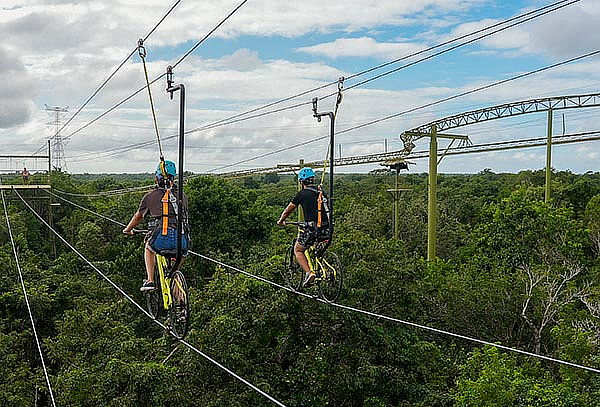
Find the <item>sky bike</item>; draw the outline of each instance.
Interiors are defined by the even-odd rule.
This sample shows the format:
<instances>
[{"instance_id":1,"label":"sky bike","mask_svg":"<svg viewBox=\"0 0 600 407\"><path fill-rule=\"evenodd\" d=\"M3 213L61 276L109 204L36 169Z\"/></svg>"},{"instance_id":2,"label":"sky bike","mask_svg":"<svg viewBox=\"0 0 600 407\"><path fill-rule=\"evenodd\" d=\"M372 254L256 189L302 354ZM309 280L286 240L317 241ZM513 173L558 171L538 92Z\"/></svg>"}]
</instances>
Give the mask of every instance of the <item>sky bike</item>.
<instances>
[{"instance_id":1,"label":"sky bike","mask_svg":"<svg viewBox=\"0 0 600 407\"><path fill-rule=\"evenodd\" d=\"M329 242L327 241L316 242L316 243L305 251L309 266L311 271L315 272L315 284L318 288L319 296L326 301L331 302L335 302L338 298L341 292L343 283L343 271L341 263L337 255L327 249ZM299 291L303 288L304 272L296 260L294 252L294 248L297 238L294 238L290 246L286 248L285 263L282 273L284 280L289 287L294 290ZM286 222L286 225L294 225L298 227L300 232L309 225L305 222Z\"/></svg>"},{"instance_id":2,"label":"sky bike","mask_svg":"<svg viewBox=\"0 0 600 407\"><path fill-rule=\"evenodd\" d=\"M176 251L163 252L155 255L154 278L156 289L145 293L149 313L156 319L167 318L169 328L177 338L183 339L187 333L189 327L190 315L190 300L188 287L183 273L179 270L174 270Z\"/></svg>"}]
</instances>

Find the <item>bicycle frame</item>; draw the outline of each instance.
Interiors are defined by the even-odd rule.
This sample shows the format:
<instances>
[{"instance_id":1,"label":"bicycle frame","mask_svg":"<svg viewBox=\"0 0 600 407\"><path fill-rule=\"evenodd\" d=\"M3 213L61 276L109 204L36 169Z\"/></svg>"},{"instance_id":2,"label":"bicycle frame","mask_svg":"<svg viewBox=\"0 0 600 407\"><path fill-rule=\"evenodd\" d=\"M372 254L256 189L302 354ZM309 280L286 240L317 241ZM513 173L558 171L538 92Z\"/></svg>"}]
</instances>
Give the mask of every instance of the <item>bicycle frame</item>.
<instances>
[{"instance_id":1,"label":"bicycle frame","mask_svg":"<svg viewBox=\"0 0 600 407\"><path fill-rule=\"evenodd\" d=\"M171 307L172 303L172 298L170 288L170 278L165 276L165 270L168 269L166 257L156 254L157 267L159 272L159 276L161 288L161 292L163 297L163 306L166 311Z\"/></svg>"}]
</instances>

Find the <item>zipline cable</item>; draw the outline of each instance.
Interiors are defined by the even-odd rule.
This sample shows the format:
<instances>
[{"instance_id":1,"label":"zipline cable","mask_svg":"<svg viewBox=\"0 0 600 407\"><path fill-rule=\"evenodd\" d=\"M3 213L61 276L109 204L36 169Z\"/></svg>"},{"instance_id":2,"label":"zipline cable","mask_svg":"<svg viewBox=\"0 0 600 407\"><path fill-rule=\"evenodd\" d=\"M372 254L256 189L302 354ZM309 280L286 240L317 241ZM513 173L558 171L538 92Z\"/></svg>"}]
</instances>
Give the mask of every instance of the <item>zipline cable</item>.
<instances>
[{"instance_id":1,"label":"zipline cable","mask_svg":"<svg viewBox=\"0 0 600 407\"><path fill-rule=\"evenodd\" d=\"M186 134L194 132L206 130L260 117L280 112L297 108L312 103L310 102L304 102L262 113L257 115L241 118L243 116L310 93L338 83L335 81L268 104L194 129L188 130ZM504 29L526 22L582 0L562 0L498 23L493 24L487 27L436 45L422 51L415 53L417 55L421 53L426 52L490 29L525 17L529 17L524 20L513 24ZM111 108L85 125L71 133L65 138L69 138L101 118L129 100L144 89L140 89L131 95L115 105ZM349 76L353 78L400 61L415 56L411 54L406 56L380 65ZM175 67L204 41L205 37L173 65ZM226 19L227 19L248 0L244 0ZM492 33L478 38L480 39L503 30L497 30ZM164 74L149 83L154 83L165 75ZM222 21L213 31L221 25L225 21ZM392 72L382 74L382 76L388 75ZM476 41L477 39L466 42L469 43ZM330 97L336 93L325 96ZM550 9L558 5L558 8ZM456 46L451 49L458 48Z\"/></svg>"},{"instance_id":2,"label":"zipline cable","mask_svg":"<svg viewBox=\"0 0 600 407\"><path fill-rule=\"evenodd\" d=\"M397 113L380 118L352 127L340 131L335 133L336 136L404 115L462 97L513 81L545 71L599 54L600 49L592 52L547 66L524 73L502 80L485 85L422 105ZM270 152L222 166L214 168L208 171L209 173L252 161L303 146L328 138L328 135L315 138Z\"/></svg>"},{"instance_id":3,"label":"zipline cable","mask_svg":"<svg viewBox=\"0 0 600 407\"><path fill-rule=\"evenodd\" d=\"M109 109L92 120L69 134L64 139L68 139L91 125L137 95L147 87L155 83L167 75L164 73L150 81L148 85L141 88L136 91L113 106ZM243 0L239 5L224 18L185 54L175 62L172 66L174 68L178 65L194 51L232 16L249 0Z\"/></svg>"},{"instance_id":4,"label":"zipline cable","mask_svg":"<svg viewBox=\"0 0 600 407\"><path fill-rule=\"evenodd\" d=\"M6 219L9 235L11 242L14 258L19 276L20 281L24 296L25 301L32 327L38 351L41 361L52 404L53 407L56 407L55 399L54 396L46 365L37 331L27 293L25 286L21 268L20 265L18 255L10 222L5 197L4 190L1 188L2 201ZM0 179L0 186L2 183Z\"/></svg>"},{"instance_id":5,"label":"zipline cable","mask_svg":"<svg viewBox=\"0 0 600 407\"><path fill-rule=\"evenodd\" d=\"M13 190L16 194L33 214L68 247L75 253L86 263L91 267L106 281L138 309L159 326L170 334L181 343L223 370L255 391L268 399L278 406L285 407L285 405L245 379L232 371L191 344L183 339L178 339L174 332L168 327L156 319L144 308L140 305L128 294L123 290L84 256L62 236L32 208L26 200L19 194L17 190L13 188Z\"/></svg>"},{"instance_id":6,"label":"zipline cable","mask_svg":"<svg viewBox=\"0 0 600 407\"><path fill-rule=\"evenodd\" d=\"M317 301L323 304L389 321L398 323L431 332L497 348L507 351L516 353L572 367L596 373L600 373L600 369L574 363L543 355L518 349L472 337L428 326L365 310L342 304L329 302L317 297L301 292L292 289L257 275L251 273L239 268L190 250L189 253L218 265L237 272L246 276L299 296ZM121 223L117 221L103 216L103 218L120 225ZM88 212L101 216L101 215L90 210Z\"/></svg>"},{"instance_id":7,"label":"zipline cable","mask_svg":"<svg viewBox=\"0 0 600 407\"><path fill-rule=\"evenodd\" d=\"M486 37L560 9L580 1L581 0L562 0L551 4L488 26L427 48L376 66L348 76L347 75L346 80L352 79L396 63L433 50L452 43L509 23L535 14L534 16L528 18L510 25L470 40L447 49L394 69L348 87L347 89L351 89L357 87L411 66L474 42ZM296 108L310 104L310 102L305 102L253 116L240 120L234 120L239 118L273 106L314 92L329 87L338 83L338 81L334 81L296 94L247 111L224 118L188 131L190 133L214 128L235 123L253 118L263 117L262 116ZM326 98L335 95L335 92L322 98Z\"/></svg>"},{"instance_id":8,"label":"zipline cable","mask_svg":"<svg viewBox=\"0 0 600 407\"><path fill-rule=\"evenodd\" d=\"M72 116L68 120L56 133L55 135L50 138L50 140L54 139L58 133L60 133L64 128L70 124L70 123L104 87L136 52L138 48L136 46L109 76L92 94ZM171 7L155 25L146 35L143 39L145 42L156 30L169 15L179 4L182 0L177 0ZM45 144L34 153L35 154L45 148Z\"/></svg>"},{"instance_id":9,"label":"zipline cable","mask_svg":"<svg viewBox=\"0 0 600 407\"><path fill-rule=\"evenodd\" d=\"M153 119L154 127L157 139L157 142L159 150L160 161L164 163L164 156L160 139L159 130L153 100L148 74L146 63L146 50L144 46L144 40L140 39L138 42L138 54L142 62L145 80L148 93L151 110Z\"/></svg>"}]
</instances>

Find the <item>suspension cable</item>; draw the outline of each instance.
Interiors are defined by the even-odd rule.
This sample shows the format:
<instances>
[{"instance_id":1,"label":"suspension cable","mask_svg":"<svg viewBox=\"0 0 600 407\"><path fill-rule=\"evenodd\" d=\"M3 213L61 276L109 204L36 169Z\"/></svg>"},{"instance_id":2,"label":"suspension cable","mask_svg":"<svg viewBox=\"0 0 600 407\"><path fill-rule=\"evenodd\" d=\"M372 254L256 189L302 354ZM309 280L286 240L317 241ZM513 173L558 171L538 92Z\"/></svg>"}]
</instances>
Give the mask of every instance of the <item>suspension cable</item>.
<instances>
[{"instance_id":1,"label":"suspension cable","mask_svg":"<svg viewBox=\"0 0 600 407\"><path fill-rule=\"evenodd\" d=\"M142 62L144 73L145 80L149 98L150 105L153 118L154 127L157 139L157 142L159 150L160 161L163 162L164 160L164 156L160 139L159 130L156 117L156 114L153 101L146 63L146 50L144 46L144 40L139 38L138 43L138 54Z\"/></svg>"},{"instance_id":2,"label":"suspension cable","mask_svg":"<svg viewBox=\"0 0 600 407\"><path fill-rule=\"evenodd\" d=\"M40 355L41 362L53 407L56 407L55 399L54 396L46 365L40 342L29 302L28 295L25 287L24 280L13 235L8 213L5 197L4 190L1 189L2 202L6 218L6 221L10 238L15 262L24 296L25 301L32 327L39 355ZM0 181L0 185L2 185L1 179Z\"/></svg>"},{"instance_id":3,"label":"suspension cable","mask_svg":"<svg viewBox=\"0 0 600 407\"><path fill-rule=\"evenodd\" d=\"M514 76L513 77L498 81L463 92L422 105L400 112L357 125L334 133L338 135L346 133L391 119L446 102L513 81L545 71L580 60L599 54L600 49L592 52L547 66ZM321 136L315 138L270 152L211 169L207 172L213 172L245 163L286 151L307 145L327 138L330 136Z\"/></svg>"},{"instance_id":4,"label":"suspension cable","mask_svg":"<svg viewBox=\"0 0 600 407\"><path fill-rule=\"evenodd\" d=\"M243 0L240 4L223 19L187 52L172 65L173 69L177 66L194 51L218 29L244 5L249 0ZM66 140L78 133L108 114L144 90L146 86L139 89L113 106L112 107L89 122L75 130L65 137ZM150 81L148 86L155 83L164 77L167 73L163 73L151 81Z\"/></svg>"},{"instance_id":5,"label":"suspension cable","mask_svg":"<svg viewBox=\"0 0 600 407\"><path fill-rule=\"evenodd\" d=\"M167 326L158 320L154 318L151 314L115 283L82 254L62 236L32 208L26 200L19 194L17 190L13 188L13 190L16 194L33 214L68 247L75 253L86 263L91 267L105 280L131 303L161 328L170 334L181 343L198 354L246 385L271 401L275 404L282 407L286 407L285 405L245 379L232 371L185 340L177 338L176 334Z\"/></svg>"},{"instance_id":6,"label":"suspension cable","mask_svg":"<svg viewBox=\"0 0 600 407\"><path fill-rule=\"evenodd\" d=\"M582 0L563 0L558 2L489 26L471 33L456 38L408 55L349 76L346 79L354 78L381 68L438 48L440 47L501 25L526 17L526 18L482 35L406 64L389 71L384 72L373 77L349 86L347 90L353 89L396 72L467 45L508 29L524 23L573 4ZM330 86L337 83L337 81L298 94L243 113L231 116L188 131L190 133L207 130L273 114L283 111L297 108L311 103L309 102L304 102L250 116L247 115L263 109ZM323 99L336 95L337 92L334 92L320 98ZM553 7L567 1L569 3L560 5L554 8Z\"/></svg>"},{"instance_id":7,"label":"suspension cable","mask_svg":"<svg viewBox=\"0 0 600 407\"><path fill-rule=\"evenodd\" d=\"M60 133L87 105L106 85L125 64L129 59L133 56L137 49L137 47L130 52L127 56L116 68L109 76L92 94L73 115L68 120L56 133L55 135L50 138L50 140L54 139L58 133ZM177 0L163 16L155 25L146 35L143 39L143 41L147 40L156 30L169 15L179 4L182 0ZM45 148L45 143L40 149L36 150L35 154Z\"/></svg>"},{"instance_id":8,"label":"suspension cable","mask_svg":"<svg viewBox=\"0 0 600 407\"><path fill-rule=\"evenodd\" d=\"M427 331L468 341L536 358L592 372L596 373L600 373L600 369L574 363L543 355L518 349L472 337L428 326L373 312L342 304L329 302L317 297L301 292L292 289L260 276L251 273L242 269L190 250L189 253L196 256L254 279L299 296L317 301L323 304L358 313L401 324ZM117 224L121 222L103 217ZM90 210L89 212L99 215L101 215Z\"/></svg>"},{"instance_id":9,"label":"suspension cable","mask_svg":"<svg viewBox=\"0 0 600 407\"><path fill-rule=\"evenodd\" d=\"M365 74L389 65L438 48L471 36L508 23L528 17L522 21L505 28L506 29L565 7L581 0L562 0L551 4L508 19L441 43L423 50L354 74L347 78L354 78ZM279 112L296 108L310 104L310 102L304 102L243 118L244 116L264 109L328 87L337 83L337 80L310 90L304 91L292 96L228 117L194 129L188 130L186 134L194 132L206 130L247 120ZM141 88L88 123L68 135L67 139L86 128L90 125L111 112L144 90ZM241 7L248 0L244 0L218 25L204 38L193 47L181 58L175 63L174 67L177 65L200 45L203 41ZM152 84L162 78L164 73L149 83ZM497 30L492 33L485 35L487 36L491 35L502 30ZM469 42L473 42L484 37L482 36ZM325 96L330 97L336 93Z\"/></svg>"}]
</instances>

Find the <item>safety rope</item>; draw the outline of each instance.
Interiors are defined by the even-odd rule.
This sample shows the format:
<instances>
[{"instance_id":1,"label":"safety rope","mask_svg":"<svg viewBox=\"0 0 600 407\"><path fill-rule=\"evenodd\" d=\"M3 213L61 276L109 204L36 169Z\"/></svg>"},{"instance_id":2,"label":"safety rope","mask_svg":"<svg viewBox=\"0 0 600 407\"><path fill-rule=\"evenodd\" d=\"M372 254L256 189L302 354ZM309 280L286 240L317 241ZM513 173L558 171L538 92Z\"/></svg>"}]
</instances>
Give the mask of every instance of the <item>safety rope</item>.
<instances>
[{"instance_id":1,"label":"safety rope","mask_svg":"<svg viewBox=\"0 0 600 407\"><path fill-rule=\"evenodd\" d=\"M156 134L160 157L161 165L161 170L164 176L164 156L161 143L157 121L153 100L149 78L145 59L147 54L146 50L143 44L144 40L139 38L138 43L138 53L143 64L144 74L146 82L146 86L148 93L153 119L154 126Z\"/></svg>"},{"instance_id":2,"label":"safety rope","mask_svg":"<svg viewBox=\"0 0 600 407\"><path fill-rule=\"evenodd\" d=\"M390 321L417 328L423 330L464 340L532 357L572 367L596 373L600 373L600 369L578 364L555 358L539 354L518 349L472 337L420 324L381 314L376 313L342 304L329 302L315 296L300 292L239 268L190 250L189 253L196 256L249 277L296 295L314 300L327 305L373 317ZM120 222L109 218L110 221L119 224ZM88 210L88 212L95 213L95 212ZM98 216L102 215L96 213Z\"/></svg>"},{"instance_id":3,"label":"safety rope","mask_svg":"<svg viewBox=\"0 0 600 407\"><path fill-rule=\"evenodd\" d=\"M19 194L17 190L13 189L15 193L32 213L53 233L67 246L123 296L133 305L164 330L170 334L182 344L206 359L269 400L280 407L286 407L285 405L242 377L229 369L185 340L177 338L177 336L169 327L153 317L150 313L114 282L81 253L61 235L40 215L35 211L23 197Z\"/></svg>"},{"instance_id":4,"label":"safety rope","mask_svg":"<svg viewBox=\"0 0 600 407\"><path fill-rule=\"evenodd\" d=\"M49 377L38 334L36 328L24 282L22 271L20 265L13 234L8 214L7 206L6 204L4 190L0 190L9 234L13 251L15 261L28 312L32 327L38 351L41 361L52 404L53 407L56 407L55 399ZM2 185L1 179L0 181L0 185Z\"/></svg>"}]
</instances>

